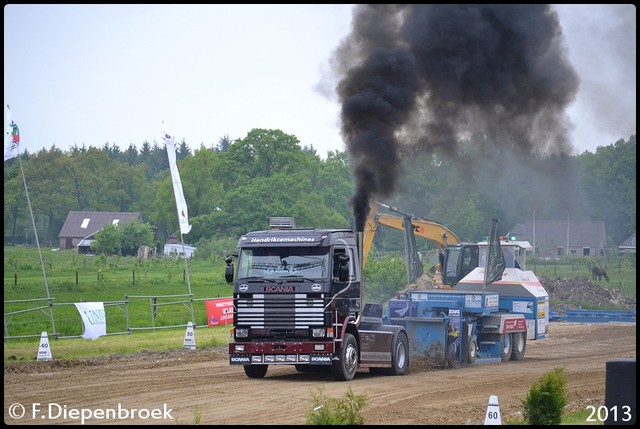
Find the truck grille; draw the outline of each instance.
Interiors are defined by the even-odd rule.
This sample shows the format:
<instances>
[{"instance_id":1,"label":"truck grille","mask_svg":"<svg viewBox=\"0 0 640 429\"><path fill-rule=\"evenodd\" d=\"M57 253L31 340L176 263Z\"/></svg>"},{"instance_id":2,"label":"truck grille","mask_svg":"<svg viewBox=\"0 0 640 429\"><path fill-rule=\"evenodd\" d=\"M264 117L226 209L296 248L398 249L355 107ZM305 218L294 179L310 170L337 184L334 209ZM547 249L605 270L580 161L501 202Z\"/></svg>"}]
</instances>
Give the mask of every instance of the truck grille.
<instances>
[{"instance_id":1,"label":"truck grille","mask_svg":"<svg viewBox=\"0 0 640 429\"><path fill-rule=\"evenodd\" d=\"M237 298L236 319L237 326L247 326L251 328L269 328L273 329L284 328L306 328L324 325L324 294L307 294L263 294L243 295Z\"/></svg>"}]
</instances>

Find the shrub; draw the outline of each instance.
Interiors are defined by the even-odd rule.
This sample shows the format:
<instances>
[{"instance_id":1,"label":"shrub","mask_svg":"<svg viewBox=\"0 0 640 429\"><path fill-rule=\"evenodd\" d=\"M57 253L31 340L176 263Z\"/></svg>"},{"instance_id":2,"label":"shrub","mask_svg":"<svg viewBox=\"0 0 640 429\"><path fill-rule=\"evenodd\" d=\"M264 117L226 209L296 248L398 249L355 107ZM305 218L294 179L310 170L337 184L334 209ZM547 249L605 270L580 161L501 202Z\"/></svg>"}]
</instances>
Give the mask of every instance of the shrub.
<instances>
[{"instance_id":1,"label":"shrub","mask_svg":"<svg viewBox=\"0 0 640 429\"><path fill-rule=\"evenodd\" d=\"M532 386L523 402L524 408L524 419L531 425L555 425L560 424L563 409L567 402L566 384L567 380L564 372L564 368L555 368L547 373L536 383Z\"/></svg>"},{"instance_id":2,"label":"shrub","mask_svg":"<svg viewBox=\"0 0 640 429\"><path fill-rule=\"evenodd\" d=\"M325 396L324 389L320 385L313 394L312 392L313 407L306 415L306 422L310 425L364 425L364 419L359 413L366 403L366 395L354 395L350 386L343 399L329 398Z\"/></svg>"}]
</instances>

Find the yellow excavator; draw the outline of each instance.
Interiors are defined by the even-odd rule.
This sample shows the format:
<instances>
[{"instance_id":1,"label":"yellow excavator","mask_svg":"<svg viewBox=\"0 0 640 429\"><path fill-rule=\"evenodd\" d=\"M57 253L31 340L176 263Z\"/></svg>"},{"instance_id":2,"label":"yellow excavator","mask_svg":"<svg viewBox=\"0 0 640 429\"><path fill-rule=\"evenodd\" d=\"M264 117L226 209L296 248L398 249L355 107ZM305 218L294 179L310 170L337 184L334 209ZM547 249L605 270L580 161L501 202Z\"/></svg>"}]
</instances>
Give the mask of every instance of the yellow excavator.
<instances>
[{"instance_id":1,"label":"yellow excavator","mask_svg":"<svg viewBox=\"0 0 640 429\"><path fill-rule=\"evenodd\" d=\"M422 237L438 244L440 248L439 255L439 262L435 267L432 280L434 288L452 287L479 265L479 247L477 243L462 243L454 232L439 222L417 217L403 212L398 209L376 201L371 207L365 226L363 238L363 267L366 261L379 225L383 225L395 229L405 231L405 253L407 260L408 283L414 282L422 273L422 267L417 256L417 250L415 246L415 236ZM378 212L377 206L383 207L402 216Z\"/></svg>"}]
</instances>

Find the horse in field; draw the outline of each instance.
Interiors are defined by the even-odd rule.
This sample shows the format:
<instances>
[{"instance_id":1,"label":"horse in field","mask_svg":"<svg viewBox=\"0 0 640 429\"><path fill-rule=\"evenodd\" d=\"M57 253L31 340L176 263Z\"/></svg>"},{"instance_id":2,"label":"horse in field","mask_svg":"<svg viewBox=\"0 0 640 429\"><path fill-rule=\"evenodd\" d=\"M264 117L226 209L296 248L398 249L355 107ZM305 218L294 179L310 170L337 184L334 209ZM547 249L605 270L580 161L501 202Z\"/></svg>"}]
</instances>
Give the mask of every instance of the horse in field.
<instances>
[{"instance_id":1,"label":"horse in field","mask_svg":"<svg viewBox=\"0 0 640 429\"><path fill-rule=\"evenodd\" d=\"M608 275L604 269L598 266L594 266L592 269L592 281L596 281L596 279L599 283L601 281L603 277L609 283L609 279Z\"/></svg>"}]
</instances>

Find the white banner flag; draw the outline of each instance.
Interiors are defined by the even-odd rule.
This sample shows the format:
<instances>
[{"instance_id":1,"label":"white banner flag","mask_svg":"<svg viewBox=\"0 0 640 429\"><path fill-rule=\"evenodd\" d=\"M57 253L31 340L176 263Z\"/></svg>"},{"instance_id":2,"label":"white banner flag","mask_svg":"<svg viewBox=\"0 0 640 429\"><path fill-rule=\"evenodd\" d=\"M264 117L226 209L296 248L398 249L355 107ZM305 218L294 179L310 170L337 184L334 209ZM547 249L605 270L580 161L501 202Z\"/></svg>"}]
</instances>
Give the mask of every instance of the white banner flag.
<instances>
[{"instance_id":1,"label":"white banner flag","mask_svg":"<svg viewBox=\"0 0 640 429\"><path fill-rule=\"evenodd\" d=\"M81 303L75 303L75 305L81 315L83 323L83 331L82 338L95 340L101 336L106 335L106 317L103 302L85 302Z\"/></svg>"},{"instance_id":2,"label":"white banner flag","mask_svg":"<svg viewBox=\"0 0 640 429\"><path fill-rule=\"evenodd\" d=\"M186 202L183 194L183 190L179 173L176 162L176 151L174 137L163 131L163 137L167 150L168 157L174 192L176 203L179 222L181 233L185 234L189 233L192 227L188 221L188 211Z\"/></svg>"},{"instance_id":3,"label":"white banner flag","mask_svg":"<svg viewBox=\"0 0 640 429\"><path fill-rule=\"evenodd\" d=\"M19 155L19 144L20 140L19 129L17 125L12 118L10 109L7 104L7 128L5 138L5 144L4 161L11 159Z\"/></svg>"}]
</instances>

